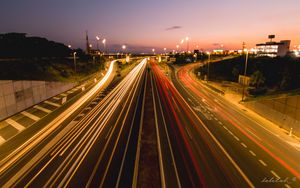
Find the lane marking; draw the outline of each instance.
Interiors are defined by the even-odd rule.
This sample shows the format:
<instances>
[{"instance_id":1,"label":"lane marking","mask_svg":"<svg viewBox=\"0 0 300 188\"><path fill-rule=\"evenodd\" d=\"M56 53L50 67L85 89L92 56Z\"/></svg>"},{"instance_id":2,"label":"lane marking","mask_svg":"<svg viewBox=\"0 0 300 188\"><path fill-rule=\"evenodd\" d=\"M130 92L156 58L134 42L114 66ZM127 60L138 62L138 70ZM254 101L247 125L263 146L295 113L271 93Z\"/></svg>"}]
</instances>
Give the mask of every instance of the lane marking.
<instances>
[{"instance_id":1,"label":"lane marking","mask_svg":"<svg viewBox=\"0 0 300 188\"><path fill-rule=\"evenodd\" d=\"M69 95L62 93L63 94L59 94L64 97L68 96Z\"/></svg>"},{"instance_id":2,"label":"lane marking","mask_svg":"<svg viewBox=\"0 0 300 188\"><path fill-rule=\"evenodd\" d=\"M267 166L267 165L263 160L259 159L259 161L263 166Z\"/></svg>"},{"instance_id":3,"label":"lane marking","mask_svg":"<svg viewBox=\"0 0 300 188\"><path fill-rule=\"evenodd\" d=\"M276 177L279 179L280 179L280 175L279 177L273 170L269 171Z\"/></svg>"},{"instance_id":4,"label":"lane marking","mask_svg":"<svg viewBox=\"0 0 300 188\"><path fill-rule=\"evenodd\" d=\"M106 136L105 137L106 140L110 134L110 133L112 129L112 127L110 127L108 131Z\"/></svg>"},{"instance_id":5,"label":"lane marking","mask_svg":"<svg viewBox=\"0 0 300 188\"><path fill-rule=\"evenodd\" d=\"M191 140L192 140L192 136L191 136L190 132L186 126L185 128L187 133Z\"/></svg>"},{"instance_id":6,"label":"lane marking","mask_svg":"<svg viewBox=\"0 0 300 188\"><path fill-rule=\"evenodd\" d=\"M244 147L247 148L247 145L243 143L240 144Z\"/></svg>"},{"instance_id":7,"label":"lane marking","mask_svg":"<svg viewBox=\"0 0 300 188\"><path fill-rule=\"evenodd\" d=\"M25 129L25 127L17 122L9 118L10 119L5 120L6 122L15 128L19 131L21 131Z\"/></svg>"},{"instance_id":8,"label":"lane marking","mask_svg":"<svg viewBox=\"0 0 300 188\"><path fill-rule=\"evenodd\" d=\"M223 125L223 128L227 130L229 129L227 127Z\"/></svg>"},{"instance_id":9,"label":"lane marking","mask_svg":"<svg viewBox=\"0 0 300 188\"><path fill-rule=\"evenodd\" d=\"M291 186L287 184L284 184L286 188L291 188Z\"/></svg>"},{"instance_id":10,"label":"lane marking","mask_svg":"<svg viewBox=\"0 0 300 188\"><path fill-rule=\"evenodd\" d=\"M58 97L53 97L53 99L57 100L61 99Z\"/></svg>"},{"instance_id":11,"label":"lane marking","mask_svg":"<svg viewBox=\"0 0 300 188\"><path fill-rule=\"evenodd\" d=\"M263 140L255 134L247 128L245 129L254 136L261 141Z\"/></svg>"},{"instance_id":12,"label":"lane marking","mask_svg":"<svg viewBox=\"0 0 300 188\"><path fill-rule=\"evenodd\" d=\"M48 101L44 101L44 103L57 107L60 107L62 105L55 103L54 103L50 101L46 100Z\"/></svg>"},{"instance_id":13,"label":"lane marking","mask_svg":"<svg viewBox=\"0 0 300 188\"><path fill-rule=\"evenodd\" d=\"M41 119L39 117L29 113L26 111L22 111L21 114L35 121L39 121Z\"/></svg>"},{"instance_id":14,"label":"lane marking","mask_svg":"<svg viewBox=\"0 0 300 188\"><path fill-rule=\"evenodd\" d=\"M234 135L230 130L228 130L229 134Z\"/></svg>"},{"instance_id":15,"label":"lane marking","mask_svg":"<svg viewBox=\"0 0 300 188\"><path fill-rule=\"evenodd\" d=\"M233 137L238 141L240 141L240 139L236 136Z\"/></svg>"},{"instance_id":16,"label":"lane marking","mask_svg":"<svg viewBox=\"0 0 300 188\"><path fill-rule=\"evenodd\" d=\"M221 125L222 125L224 124L220 121L217 122Z\"/></svg>"},{"instance_id":17,"label":"lane marking","mask_svg":"<svg viewBox=\"0 0 300 188\"><path fill-rule=\"evenodd\" d=\"M251 150L248 151L254 156L256 156L256 154Z\"/></svg>"},{"instance_id":18,"label":"lane marking","mask_svg":"<svg viewBox=\"0 0 300 188\"><path fill-rule=\"evenodd\" d=\"M66 92L69 94L73 93L73 91L71 90Z\"/></svg>"},{"instance_id":19,"label":"lane marking","mask_svg":"<svg viewBox=\"0 0 300 188\"><path fill-rule=\"evenodd\" d=\"M51 113L52 111L43 107L36 105L35 104L34 108L42 111L47 113Z\"/></svg>"},{"instance_id":20,"label":"lane marking","mask_svg":"<svg viewBox=\"0 0 300 188\"><path fill-rule=\"evenodd\" d=\"M213 118L217 121L219 120L215 117Z\"/></svg>"},{"instance_id":21,"label":"lane marking","mask_svg":"<svg viewBox=\"0 0 300 188\"><path fill-rule=\"evenodd\" d=\"M1 135L0 138L0 145L4 143L6 141Z\"/></svg>"},{"instance_id":22,"label":"lane marking","mask_svg":"<svg viewBox=\"0 0 300 188\"><path fill-rule=\"evenodd\" d=\"M288 141L285 142L292 146L297 150L300 151L300 144Z\"/></svg>"}]
</instances>

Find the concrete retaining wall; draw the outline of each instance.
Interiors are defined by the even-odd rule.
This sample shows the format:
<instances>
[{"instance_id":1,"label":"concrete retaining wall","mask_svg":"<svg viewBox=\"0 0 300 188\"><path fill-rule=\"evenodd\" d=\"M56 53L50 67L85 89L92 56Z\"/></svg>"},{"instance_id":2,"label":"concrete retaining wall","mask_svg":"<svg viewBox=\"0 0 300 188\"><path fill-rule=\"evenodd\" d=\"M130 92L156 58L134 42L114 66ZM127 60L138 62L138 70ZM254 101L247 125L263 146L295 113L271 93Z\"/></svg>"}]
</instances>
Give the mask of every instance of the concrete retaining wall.
<instances>
[{"instance_id":1,"label":"concrete retaining wall","mask_svg":"<svg viewBox=\"0 0 300 188\"><path fill-rule=\"evenodd\" d=\"M281 127L289 131L291 127L292 129L293 127L293 134L294 134L300 137L300 97L298 94L297 96L293 96L274 99L266 100L255 101L245 103L245 106L251 109L259 114L264 117L277 124Z\"/></svg>"},{"instance_id":2,"label":"concrete retaining wall","mask_svg":"<svg viewBox=\"0 0 300 188\"><path fill-rule=\"evenodd\" d=\"M50 82L42 81L16 81L8 80L6 81L0 81L0 120L5 119L5 118L23 110L38 103L58 94L70 89L76 85L73 83Z\"/></svg>"}]
</instances>

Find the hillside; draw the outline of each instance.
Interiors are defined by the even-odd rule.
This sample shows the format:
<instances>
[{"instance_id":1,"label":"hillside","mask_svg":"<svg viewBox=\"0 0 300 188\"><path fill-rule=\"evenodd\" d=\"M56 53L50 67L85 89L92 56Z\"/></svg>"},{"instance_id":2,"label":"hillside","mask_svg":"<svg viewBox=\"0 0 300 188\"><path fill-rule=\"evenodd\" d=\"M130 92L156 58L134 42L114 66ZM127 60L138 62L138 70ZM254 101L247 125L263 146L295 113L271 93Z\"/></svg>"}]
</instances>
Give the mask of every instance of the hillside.
<instances>
[{"instance_id":1,"label":"hillside","mask_svg":"<svg viewBox=\"0 0 300 188\"><path fill-rule=\"evenodd\" d=\"M104 67L105 58L97 56L94 60L91 56L85 55L81 49L76 49L77 54L76 58L77 72L74 71L73 50L61 43L50 41L44 38L38 37L27 37L25 33L8 33L4 34L0 34L0 80L34 80L57 81L68 81L72 82L85 77L96 72Z\"/></svg>"},{"instance_id":2,"label":"hillside","mask_svg":"<svg viewBox=\"0 0 300 188\"><path fill-rule=\"evenodd\" d=\"M272 58L266 57L257 57L251 56L248 60L247 76L251 77L250 78L250 85L257 89L262 89L262 88L266 91L276 92L293 90L300 89L300 58L290 57L289 56L283 57ZM236 58L232 59L225 60L210 64L209 71L209 79L217 81L227 81L238 82L238 76L244 74L245 62L245 56L241 56ZM207 63L204 66L194 71L197 72L201 72L202 77L207 74Z\"/></svg>"}]
</instances>

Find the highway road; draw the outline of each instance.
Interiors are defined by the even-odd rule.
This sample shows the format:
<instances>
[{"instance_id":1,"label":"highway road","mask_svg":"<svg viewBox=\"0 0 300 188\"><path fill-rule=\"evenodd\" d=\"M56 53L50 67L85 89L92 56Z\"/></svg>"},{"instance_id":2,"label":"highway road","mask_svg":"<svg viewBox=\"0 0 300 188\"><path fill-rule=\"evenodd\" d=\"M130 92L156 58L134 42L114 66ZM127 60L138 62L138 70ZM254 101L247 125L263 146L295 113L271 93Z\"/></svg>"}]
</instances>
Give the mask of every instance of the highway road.
<instances>
[{"instance_id":1,"label":"highway road","mask_svg":"<svg viewBox=\"0 0 300 188\"><path fill-rule=\"evenodd\" d=\"M163 119L159 126L160 141L163 153L162 154L165 180L167 185L166 187L250 187L254 187L253 183L248 178L216 138L204 124L204 122L198 117L180 94L155 62L151 62L151 66L154 76L155 93L159 107L161 116L157 119ZM167 184L173 181L173 186Z\"/></svg>"},{"instance_id":2,"label":"highway road","mask_svg":"<svg viewBox=\"0 0 300 188\"><path fill-rule=\"evenodd\" d=\"M240 169L248 180L256 187L300 187L300 155L299 150L289 144L275 133L264 127L264 123L258 118L251 116L243 109L237 107L218 94L212 91L200 82L195 80L192 71L195 66L199 66L199 64L191 64L175 69L171 65L171 79L173 84L186 101L193 109L197 116L203 123L196 125L202 127L208 130L216 139ZM199 134L196 138L203 135Z\"/></svg>"},{"instance_id":3,"label":"highway road","mask_svg":"<svg viewBox=\"0 0 300 188\"><path fill-rule=\"evenodd\" d=\"M127 181L128 173L123 173L133 171L134 165L129 165L130 167L125 169L124 166L128 167L126 156L128 156L134 159L135 155L125 155L123 154L137 151L125 146L131 143L138 143L133 140L138 138L134 132L138 127L139 123L142 99L139 94L142 93L145 75L146 60L143 60L100 102L87 114L79 120L76 118L67 125L63 126L59 121L57 127L62 126L62 128L53 129L49 130L50 133L38 139L35 145L31 143L22 150L6 160L1 161L1 172L0 181L1 187L64 187L68 186L73 187L103 187L110 187Z\"/></svg>"},{"instance_id":4,"label":"highway road","mask_svg":"<svg viewBox=\"0 0 300 188\"><path fill-rule=\"evenodd\" d=\"M259 120L250 119L244 111L232 105L217 94L211 91L199 82L195 80L189 72L194 68L194 64L172 70L168 78L154 59L143 59L125 78L116 85L110 85L109 93L101 100L97 101L87 113L85 109L70 121L66 121L73 112L78 110L76 106L88 99L92 98L96 100L100 97L94 93L98 90L108 77L104 76L104 81L89 92L51 124L26 143L19 149L0 162L0 187L7 187L178 187L299 187L299 152L292 147L264 128ZM113 70L113 62L108 72Z\"/></svg>"}]
</instances>

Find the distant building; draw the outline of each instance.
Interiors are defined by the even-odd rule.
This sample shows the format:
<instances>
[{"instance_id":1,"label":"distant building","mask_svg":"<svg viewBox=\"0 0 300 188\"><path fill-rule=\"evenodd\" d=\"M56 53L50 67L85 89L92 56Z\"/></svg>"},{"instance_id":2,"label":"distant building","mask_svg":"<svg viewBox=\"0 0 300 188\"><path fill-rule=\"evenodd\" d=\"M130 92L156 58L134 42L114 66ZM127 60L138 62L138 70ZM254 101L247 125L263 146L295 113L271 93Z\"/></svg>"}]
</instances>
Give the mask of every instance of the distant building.
<instances>
[{"instance_id":1,"label":"distant building","mask_svg":"<svg viewBox=\"0 0 300 188\"><path fill-rule=\"evenodd\" d=\"M269 42L258 44L256 44L257 54L257 56L263 56L276 57L278 56L283 57L287 55L290 50L290 45L291 41L289 40L283 40L279 42L273 42L272 40ZM275 37L274 35L273 39ZM271 36L273 36L272 34ZM270 39L270 36L269 37Z\"/></svg>"}]
</instances>

